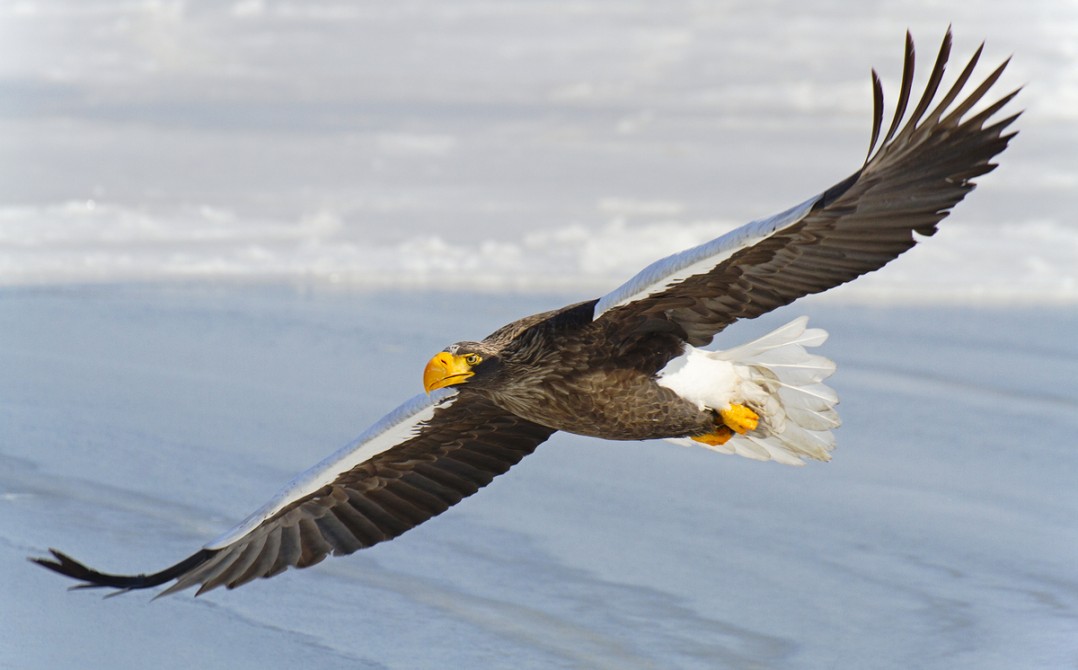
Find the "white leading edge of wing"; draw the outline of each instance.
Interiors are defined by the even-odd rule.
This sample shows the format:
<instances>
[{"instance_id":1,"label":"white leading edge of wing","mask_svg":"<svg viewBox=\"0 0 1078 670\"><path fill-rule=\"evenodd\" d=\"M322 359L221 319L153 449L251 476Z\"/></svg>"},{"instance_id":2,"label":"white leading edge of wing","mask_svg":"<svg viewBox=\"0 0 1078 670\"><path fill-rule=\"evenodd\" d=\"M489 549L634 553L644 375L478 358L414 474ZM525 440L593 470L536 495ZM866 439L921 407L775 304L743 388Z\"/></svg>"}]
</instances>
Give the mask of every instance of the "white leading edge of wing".
<instances>
[{"instance_id":1,"label":"white leading edge of wing","mask_svg":"<svg viewBox=\"0 0 1078 670\"><path fill-rule=\"evenodd\" d=\"M693 276L707 273L742 249L751 246L777 232L800 221L820 199L820 193L798 205L768 218L753 221L712 240L656 261L645 268L629 280L600 299L595 308L595 318L612 309L653 295Z\"/></svg>"},{"instance_id":2,"label":"white leading edge of wing","mask_svg":"<svg viewBox=\"0 0 1078 670\"><path fill-rule=\"evenodd\" d=\"M420 394L410 399L382 418L354 440L309 469L299 474L268 502L238 525L203 547L210 550L222 549L244 537L289 504L310 494L336 479L341 474L415 436L420 423L430 420L438 407L447 407L454 401L457 391L447 388L436 390L429 395Z\"/></svg>"}]
</instances>

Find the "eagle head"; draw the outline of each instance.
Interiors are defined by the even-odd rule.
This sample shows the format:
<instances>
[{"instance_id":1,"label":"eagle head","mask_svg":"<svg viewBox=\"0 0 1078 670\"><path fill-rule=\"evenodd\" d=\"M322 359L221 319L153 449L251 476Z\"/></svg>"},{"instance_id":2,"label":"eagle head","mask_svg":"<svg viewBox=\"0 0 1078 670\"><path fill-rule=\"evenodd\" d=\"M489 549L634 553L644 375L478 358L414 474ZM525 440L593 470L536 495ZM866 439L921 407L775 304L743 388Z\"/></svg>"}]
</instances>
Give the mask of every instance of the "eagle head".
<instances>
[{"instance_id":1,"label":"eagle head","mask_svg":"<svg viewBox=\"0 0 1078 670\"><path fill-rule=\"evenodd\" d=\"M425 368L423 376L424 387L427 393L440 388L459 385L470 381L474 382L487 377L489 372L497 367L498 358L497 351L487 344L478 342L459 342L448 347L431 358Z\"/></svg>"}]
</instances>

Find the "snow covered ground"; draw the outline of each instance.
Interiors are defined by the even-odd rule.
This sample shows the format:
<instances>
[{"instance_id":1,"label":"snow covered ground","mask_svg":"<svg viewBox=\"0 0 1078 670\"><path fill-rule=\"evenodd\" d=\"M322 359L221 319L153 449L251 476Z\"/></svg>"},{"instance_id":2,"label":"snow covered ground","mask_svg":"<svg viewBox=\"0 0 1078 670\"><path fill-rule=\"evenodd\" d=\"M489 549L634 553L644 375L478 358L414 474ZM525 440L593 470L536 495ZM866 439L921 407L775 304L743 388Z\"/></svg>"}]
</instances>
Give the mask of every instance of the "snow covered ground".
<instances>
[{"instance_id":1,"label":"snow covered ground","mask_svg":"<svg viewBox=\"0 0 1078 670\"><path fill-rule=\"evenodd\" d=\"M1078 659L1078 487L1078 344L1073 313L1047 309L862 308L813 301L735 328L724 341L741 341L804 311L833 334L824 351L840 364L834 380L845 421L833 462L792 468L663 443L612 443L560 434L488 488L396 541L238 589L153 601L143 592L105 600L92 592L66 592L67 581L25 561L54 545L104 570L155 571L186 555L254 510L292 475L317 461L419 388L423 360L450 341L484 334L510 318L580 297L302 291L287 288L151 287L7 289L0 298L0 565L4 624L0 629L0 667L261 667L962 668L1073 667Z\"/></svg>"},{"instance_id":2,"label":"snow covered ground","mask_svg":"<svg viewBox=\"0 0 1078 670\"><path fill-rule=\"evenodd\" d=\"M1078 667L1078 228L1078 5L1050 0L963 3L698 0L439 2L27 0L0 4L0 570L0 668L84 667L959 668ZM900 74L903 31L912 28L925 66L953 21L956 62L986 38L985 66L1016 56L999 90L1022 85L1020 136L936 237L873 276L730 331L724 341L739 342L806 311L828 331L844 421L834 462L789 469L661 443L609 443L560 434L489 488L395 542L230 592L150 602L146 593L102 600L25 561L52 545L112 572L156 570L183 557L255 509L292 475L321 459L419 388L422 364L449 341L480 336L523 314L602 294L651 260L804 200L857 168L870 131L869 66L879 68L891 103Z\"/></svg>"}]
</instances>

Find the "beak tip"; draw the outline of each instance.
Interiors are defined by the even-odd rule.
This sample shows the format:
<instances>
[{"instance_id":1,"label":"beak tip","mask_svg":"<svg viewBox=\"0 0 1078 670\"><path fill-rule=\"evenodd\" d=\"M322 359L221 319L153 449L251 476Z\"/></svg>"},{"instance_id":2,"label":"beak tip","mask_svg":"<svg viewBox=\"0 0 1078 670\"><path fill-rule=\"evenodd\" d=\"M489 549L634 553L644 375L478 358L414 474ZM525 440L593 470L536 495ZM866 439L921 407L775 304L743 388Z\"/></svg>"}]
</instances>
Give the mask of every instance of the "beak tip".
<instances>
[{"instance_id":1,"label":"beak tip","mask_svg":"<svg viewBox=\"0 0 1078 670\"><path fill-rule=\"evenodd\" d=\"M452 385L462 383L473 374L468 366L449 354L442 352L432 358L428 363L424 371L423 380L424 389L428 396L435 390Z\"/></svg>"}]
</instances>

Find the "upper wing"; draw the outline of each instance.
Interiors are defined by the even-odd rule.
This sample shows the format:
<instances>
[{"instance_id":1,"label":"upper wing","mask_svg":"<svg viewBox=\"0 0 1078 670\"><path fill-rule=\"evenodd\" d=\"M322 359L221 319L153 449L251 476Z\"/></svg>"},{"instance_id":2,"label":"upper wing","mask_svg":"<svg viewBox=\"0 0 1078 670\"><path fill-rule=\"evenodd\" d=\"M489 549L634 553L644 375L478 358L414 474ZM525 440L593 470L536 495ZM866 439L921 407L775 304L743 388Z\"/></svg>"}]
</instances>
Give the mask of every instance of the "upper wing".
<instances>
[{"instance_id":1,"label":"upper wing","mask_svg":"<svg viewBox=\"0 0 1078 670\"><path fill-rule=\"evenodd\" d=\"M914 232L932 236L938 223L975 186L971 179L995 169L991 159L1005 149L1014 133L1002 134L1019 114L985 125L1018 91L1011 92L973 116L964 119L972 107L981 101L1006 67L1006 61L961 102L955 103L970 77L984 46L979 47L962 73L930 113L929 109L938 92L951 47L951 34L948 30L920 101L899 132L910 98L914 67L914 45L908 32L901 92L893 120L877 150L873 153L882 128L882 86L873 70L874 121L868 159L859 171L822 193L779 215L753 222L705 244L658 261L603 298L596 305L596 318L665 317L683 328L691 345L706 345L716 333L738 319L758 316L803 296L831 288L879 268L915 244Z\"/></svg>"},{"instance_id":2,"label":"upper wing","mask_svg":"<svg viewBox=\"0 0 1078 670\"><path fill-rule=\"evenodd\" d=\"M276 575L291 566L302 568L322 561L328 554L344 555L397 536L440 513L504 473L555 432L506 412L479 397L448 390L415 397L395 410L353 442L293 480L277 496L241 524L181 562L155 574L127 575L105 574L89 568L52 548L53 558L34 558L39 565L84 582L80 587L114 587L123 591L157 586L176 580L161 596L199 584L199 594L222 585L233 588L254 579Z\"/></svg>"}]
</instances>

